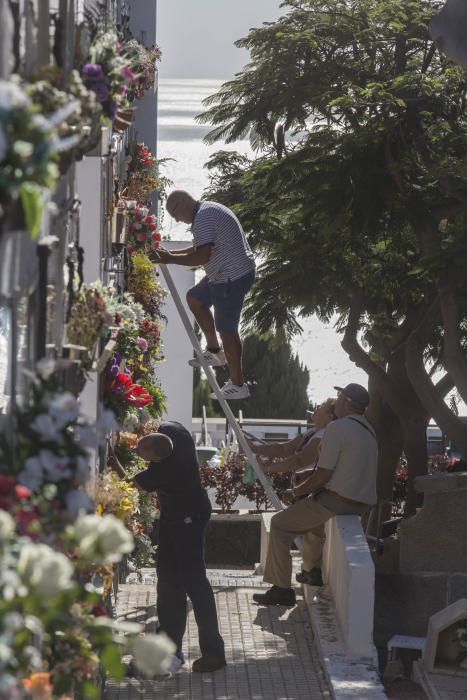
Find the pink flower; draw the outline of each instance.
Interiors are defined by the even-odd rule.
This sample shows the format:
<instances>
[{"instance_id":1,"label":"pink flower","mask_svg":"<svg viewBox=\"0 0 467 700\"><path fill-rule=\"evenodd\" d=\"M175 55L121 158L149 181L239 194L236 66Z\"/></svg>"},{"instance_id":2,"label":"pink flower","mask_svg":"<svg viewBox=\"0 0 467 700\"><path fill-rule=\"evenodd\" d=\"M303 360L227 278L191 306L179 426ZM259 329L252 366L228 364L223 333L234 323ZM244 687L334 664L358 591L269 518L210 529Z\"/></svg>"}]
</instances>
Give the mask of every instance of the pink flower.
<instances>
[{"instance_id":1,"label":"pink flower","mask_svg":"<svg viewBox=\"0 0 467 700\"><path fill-rule=\"evenodd\" d=\"M137 337L135 343L139 346L143 353L147 351L148 347L148 343L147 340L141 337Z\"/></svg>"},{"instance_id":2,"label":"pink flower","mask_svg":"<svg viewBox=\"0 0 467 700\"><path fill-rule=\"evenodd\" d=\"M139 235L138 233L137 240L140 242L145 242L147 237L145 233L140 233Z\"/></svg>"},{"instance_id":3,"label":"pink flower","mask_svg":"<svg viewBox=\"0 0 467 700\"><path fill-rule=\"evenodd\" d=\"M130 82L132 82L136 80L136 76L134 72L127 66L126 66L121 69L121 73L124 77L124 78Z\"/></svg>"}]
</instances>

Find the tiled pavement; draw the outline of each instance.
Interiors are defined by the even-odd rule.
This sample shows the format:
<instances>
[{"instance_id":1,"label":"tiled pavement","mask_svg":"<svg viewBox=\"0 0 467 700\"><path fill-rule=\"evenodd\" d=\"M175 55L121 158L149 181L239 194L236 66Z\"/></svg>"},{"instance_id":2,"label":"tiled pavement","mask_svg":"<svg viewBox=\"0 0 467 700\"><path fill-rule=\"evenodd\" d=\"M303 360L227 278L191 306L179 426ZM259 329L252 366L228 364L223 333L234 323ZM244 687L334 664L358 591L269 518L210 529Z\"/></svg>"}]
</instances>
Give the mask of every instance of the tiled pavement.
<instances>
[{"instance_id":1,"label":"tiled pavement","mask_svg":"<svg viewBox=\"0 0 467 700\"><path fill-rule=\"evenodd\" d=\"M301 599L295 608L270 608L257 606L250 601L253 592L264 585L259 577L238 571L209 571L210 579L215 591L221 630L226 646L227 668L212 674L191 674L191 664L199 655L197 631L192 612L189 613L187 631L184 642L186 663L173 679L166 681L139 681L131 678L120 683L110 682L106 686L105 700L254 700L329 700L331 696L319 660L305 602ZM117 617L121 619L145 622L147 632L155 630L155 580L153 571L147 570L143 574L143 583L128 583L120 586L117 604Z\"/></svg>"}]
</instances>

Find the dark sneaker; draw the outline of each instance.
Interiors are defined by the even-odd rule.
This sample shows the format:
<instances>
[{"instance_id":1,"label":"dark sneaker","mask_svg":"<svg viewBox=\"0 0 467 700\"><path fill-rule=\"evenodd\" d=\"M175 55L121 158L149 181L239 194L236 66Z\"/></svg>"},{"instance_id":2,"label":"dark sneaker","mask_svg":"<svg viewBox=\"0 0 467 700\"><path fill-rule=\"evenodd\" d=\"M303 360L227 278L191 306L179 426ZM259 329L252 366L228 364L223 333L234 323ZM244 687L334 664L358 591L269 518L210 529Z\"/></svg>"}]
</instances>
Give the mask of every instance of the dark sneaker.
<instances>
[{"instance_id":1,"label":"dark sneaker","mask_svg":"<svg viewBox=\"0 0 467 700\"><path fill-rule=\"evenodd\" d=\"M320 568L314 567L310 571L302 570L300 573L296 574L296 578L297 582L308 585L313 586L323 586L322 572Z\"/></svg>"},{"instance_id":2,"label":"dark sneaker","mask_svg":"<svg viewBox=\"0 0 467 700\"><path fill-rule=\"evenodd\" d=\"M225 657L215 656L216 655L207 654L194 661L192 665L192 671L199 673L213 672L218 670L226 666L226 662Z\"/></svg>"},{"instance_id":3,"label":"dark sneaker","mask_svg":"<svg viewBox=\"0 0 467 700\"><path fill-rule=\"evenodd\" d=\"M279 605L291 607L296 605L296 598L294 590L291 588L281 588L277 586L273 586L269 590L262 594L253 594L253 600L261 605Z\"/></svg>"}]
</instances>

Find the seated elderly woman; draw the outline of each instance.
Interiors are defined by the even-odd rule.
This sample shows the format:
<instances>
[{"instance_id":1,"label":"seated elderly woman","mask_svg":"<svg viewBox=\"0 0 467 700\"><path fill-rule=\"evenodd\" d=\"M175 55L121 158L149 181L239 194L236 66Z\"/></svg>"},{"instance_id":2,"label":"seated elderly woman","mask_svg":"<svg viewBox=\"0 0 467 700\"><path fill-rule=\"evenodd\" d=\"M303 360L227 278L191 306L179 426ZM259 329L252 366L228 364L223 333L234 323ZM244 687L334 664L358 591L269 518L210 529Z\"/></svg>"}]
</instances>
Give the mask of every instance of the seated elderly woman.
<instances>
[{"instance_id":1,"label":"seated elderly woman","mask_svg":"<svg viewBox=\"0 0 467 700\"><path fill-rule=\"evenodd\" d=\"M252 445L252 449L256 454L263 471L268 474L276 473L301 472L305 469L311 469L316 465L319 454L319 446L327 425L336 418L334 411L336 399L330 398L317 407L312 415L313 427L305 433L287 442L256 446Z\"/></svg>"}]
</instances>

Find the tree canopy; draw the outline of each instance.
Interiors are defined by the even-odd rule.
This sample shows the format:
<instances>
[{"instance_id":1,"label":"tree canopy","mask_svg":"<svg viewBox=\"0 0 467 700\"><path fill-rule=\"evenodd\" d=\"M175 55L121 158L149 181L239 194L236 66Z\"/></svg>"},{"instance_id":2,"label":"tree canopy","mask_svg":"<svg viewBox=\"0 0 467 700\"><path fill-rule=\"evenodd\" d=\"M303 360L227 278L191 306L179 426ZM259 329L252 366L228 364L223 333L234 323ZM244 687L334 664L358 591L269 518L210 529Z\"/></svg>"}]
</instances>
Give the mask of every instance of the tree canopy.
<instances>
[{"instance_id":1,"label":"tree canopy","mask_svg":"<svg viewBox=\"0 0 467 700\"><path fill-rule=\"evenodd\" d=\"M261 259L257 284L248 309L248 318L260 331L275 327L290 334L299 329L299 316L315 313L326 319L336 311L340 314L343 345L352 360L368 372L380 443L392 441L388 410L400 434L399 449L405 448L412 476L426 470L425 429L431 415L466 453L467 431L442 399L452 384L467 398L467 367L461 330L467 307L467 239L464 233L467 209L467 128L464 73L439 55L426 27L441 3L436 0L288 0L282 4L288 12L276 22L263 25L238 42L250 50L251 64L205 103L208 109L199 119L214 126L207 138L211 142L249 135L258 157L249 163L237 154L219 152L208 163L213 175L209 195L234 207ZM426 368L429 355L432 365L448 370L437 386Z\"/></svg>"}]
</instances>

